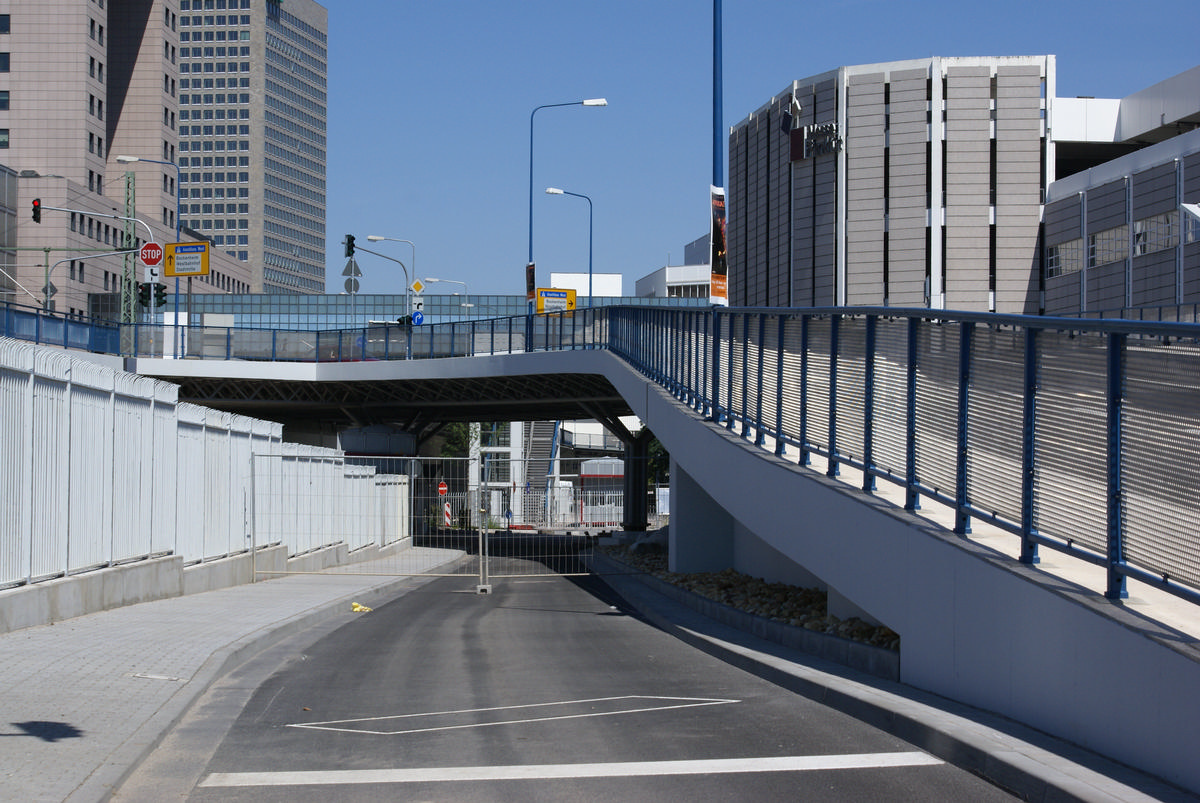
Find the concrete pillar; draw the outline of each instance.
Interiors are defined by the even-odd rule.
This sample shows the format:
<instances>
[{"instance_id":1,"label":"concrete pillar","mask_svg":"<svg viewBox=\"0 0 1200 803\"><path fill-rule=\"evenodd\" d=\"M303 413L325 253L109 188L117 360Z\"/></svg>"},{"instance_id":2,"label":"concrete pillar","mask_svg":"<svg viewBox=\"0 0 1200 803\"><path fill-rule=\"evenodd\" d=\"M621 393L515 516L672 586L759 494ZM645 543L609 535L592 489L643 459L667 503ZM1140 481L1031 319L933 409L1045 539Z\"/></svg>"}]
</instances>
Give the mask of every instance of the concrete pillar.
<instances>
[{"instance_id":1,"label":"concrete pillar","mask_svg":"<svg viewBox=\"0 0 1200 803\"><path fill-rule=\"evenodd\" d=\"M671 463L670 525L669 540L669 570L680 573L721 571L734 565L735 523L733 517L708 495L672 458Z\"/></svg>"},{"instance_id":2,"label":"concrete pillar","mask_svg":"<svg viewBox=\"0 0 1200 803\"><path fill-rule=\"evenodd\" d=\"M648 430L644 429L626 442L625 451L623 486L624 494L624 513L623 530L628 531L645 531L648 526L647 482L648 474L648 446L653 436Z\"/></svg>"}]
</instances>

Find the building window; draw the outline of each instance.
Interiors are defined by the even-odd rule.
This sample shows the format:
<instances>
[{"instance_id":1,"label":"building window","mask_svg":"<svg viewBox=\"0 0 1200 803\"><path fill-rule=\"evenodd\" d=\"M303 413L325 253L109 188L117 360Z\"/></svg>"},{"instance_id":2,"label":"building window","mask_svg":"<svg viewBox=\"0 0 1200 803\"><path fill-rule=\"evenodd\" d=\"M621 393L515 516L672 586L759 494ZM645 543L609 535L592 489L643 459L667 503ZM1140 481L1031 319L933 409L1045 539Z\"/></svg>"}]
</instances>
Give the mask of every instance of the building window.
<instances>
[{"instance_id":1,"label":"building window","mask_svg":"<svg viewBox=\"0 0 1200 803\"><path fill-rule=\"evenodd\" d=\"M6 73L10 71L10 53L6 52L0 52L0 72Z\"/></svg>"},{"instance_id":2,"label":"building window","mask_svg":"<svg viewBox=\"0 0 1200 803\"><path fill-rule=\"evenodd\" d=\"M0 14L0 34L6 34L10 33L10 14Z\"/></svg>"},{"instance_id":3,"label":"building window","mask_svg":"<svg viewBox=\"0 0 1200 803\"><path fill-rule=\"evenodd\" d=\"M1134 222L1133 243L1134 255L1139 256L1175 247L1178 241L1178 211L1166 213Z\"/></svg>"},{"instance_id":4,"label":"building window","mask_svg":"<svg viewBox=\"0 0 1200 803\"><path fill-rule=\"evenodd\" d=\"M0 110L9 110L9 102L10 94L8 90L0 90Z\"/></svg>"},{"instance_id":5,"label":"building window","mask_svg":"<svg viewBox=\"0 0 1200 803\"><path fill-rule=\"evenodd\" d=\"M1053 277L1081 270L1083 266L1083 239L1079 238L1071 241L1047 247L1046 265L1047 277Z\"/></svg>"},{"instance_id":6,"label":"building window","mask_svg":"<svg viewBox=\"0 0 1200 803\"><path fill-rule=\"evenodd\" d=\"M1094 267L1124 260L1128 253L1128 227L1123 225L1089 236L1088 242L1088 267Z\"/></svg>"},{"instance_id":7,"label":"building window","mask_svg":"<svg viewBox=\"0 0 1200 803\"><path fill-rule=\"evenodd\" d=\"M9 149L10 129L0 129L0 149Z\"/></svg>"}]
</instances>

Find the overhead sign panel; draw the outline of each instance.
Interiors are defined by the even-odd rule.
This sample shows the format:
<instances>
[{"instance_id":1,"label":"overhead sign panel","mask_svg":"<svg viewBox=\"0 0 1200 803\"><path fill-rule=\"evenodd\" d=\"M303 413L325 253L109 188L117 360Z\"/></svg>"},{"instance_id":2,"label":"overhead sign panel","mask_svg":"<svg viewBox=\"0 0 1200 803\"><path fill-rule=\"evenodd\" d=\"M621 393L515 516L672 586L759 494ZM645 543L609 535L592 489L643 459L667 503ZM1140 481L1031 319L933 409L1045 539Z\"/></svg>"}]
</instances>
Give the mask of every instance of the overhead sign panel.
<instances>
[{"instance_id":1,"label":"overhead sign panel","mask_svg":"<svg viewBox=\"0 0 1200 803\"><path fill-rule=\"evenodd\" d=\"M191 243L173 243L165 245L164 270L164 276L186 277L191 276L210 275L208 242L193 242Z\"/></svg>"},{"instance_id":2,"label":"overhead sign panel","mask_svg":"<svg viewBox=\"0 0 1200 803\"><path fill-rule=\"evenodd\" d=\"M537 313L568 311L576 310L576 290L570 289L536 288L536 309Z\"/></svg>"}]
</instances>

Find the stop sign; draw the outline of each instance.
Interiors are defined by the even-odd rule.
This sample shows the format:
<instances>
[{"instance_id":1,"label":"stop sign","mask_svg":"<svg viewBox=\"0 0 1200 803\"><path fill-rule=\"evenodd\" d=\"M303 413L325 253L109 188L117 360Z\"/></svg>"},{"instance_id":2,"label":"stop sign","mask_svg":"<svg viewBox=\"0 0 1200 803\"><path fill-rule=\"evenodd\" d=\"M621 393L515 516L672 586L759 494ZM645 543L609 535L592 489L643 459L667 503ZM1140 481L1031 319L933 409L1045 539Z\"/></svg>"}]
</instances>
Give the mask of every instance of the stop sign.
<instances>
[{"instance_id":1,"label":"stop sign","mask_svg":"<svg viewBox=\"0 0 1200 803\"><path fill-rule=\"evenodd\" d=\"M154 267L161 263L163 256L163 249L158 243L150 242L143 245L139 252L139 257L143 264L149 267Z\"/></svg>"},{"instance_id":2,"label":"stop sign","mask_svg":"<svg viewBox=\"0 0 1200 803\"><path fill-rule=\"evenodd\" d=\"M439 495L446 495L448 492L448 486L444 481L439 483L438 487L438 491Z\"/></svg>"}]
</instances>

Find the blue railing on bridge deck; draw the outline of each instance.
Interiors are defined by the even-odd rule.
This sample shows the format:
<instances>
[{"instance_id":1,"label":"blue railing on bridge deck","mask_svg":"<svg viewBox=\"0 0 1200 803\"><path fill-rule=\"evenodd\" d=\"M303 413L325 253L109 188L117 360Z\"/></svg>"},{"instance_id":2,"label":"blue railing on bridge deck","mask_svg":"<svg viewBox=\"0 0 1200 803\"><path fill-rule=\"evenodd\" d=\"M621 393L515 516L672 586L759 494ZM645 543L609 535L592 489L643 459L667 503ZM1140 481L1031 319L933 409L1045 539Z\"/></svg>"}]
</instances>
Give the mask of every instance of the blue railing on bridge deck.
<instances>
[{"instance_id":1,"label":"blue railing on bridge deck","mask_svg":"<svg viewBox=\"0 0 1200 803\"><path fill-rule=\"evenodd\" d=\"M1034 564L1044 546L1107 569L1106 597L1122 599L1129 576L1200 604L1200 356L1200 324L1070 319L886 308L771 309L689 309L620 307L410 327L391 325L332 331L297 331L139 325L91 325L9 306L1 335L50 344L138 356L255 360L330 361L433 358L580 348L608 348L708 418L784 458L810 465L819 458L831 477L847 467L862 471L862 491L872 492L880 480L903 487L906 509L917 509L923 496L955 511L955 532L967 536L973 519L987 522L1020 538L1020 560Z\"/></svg>"}]
</instances>

